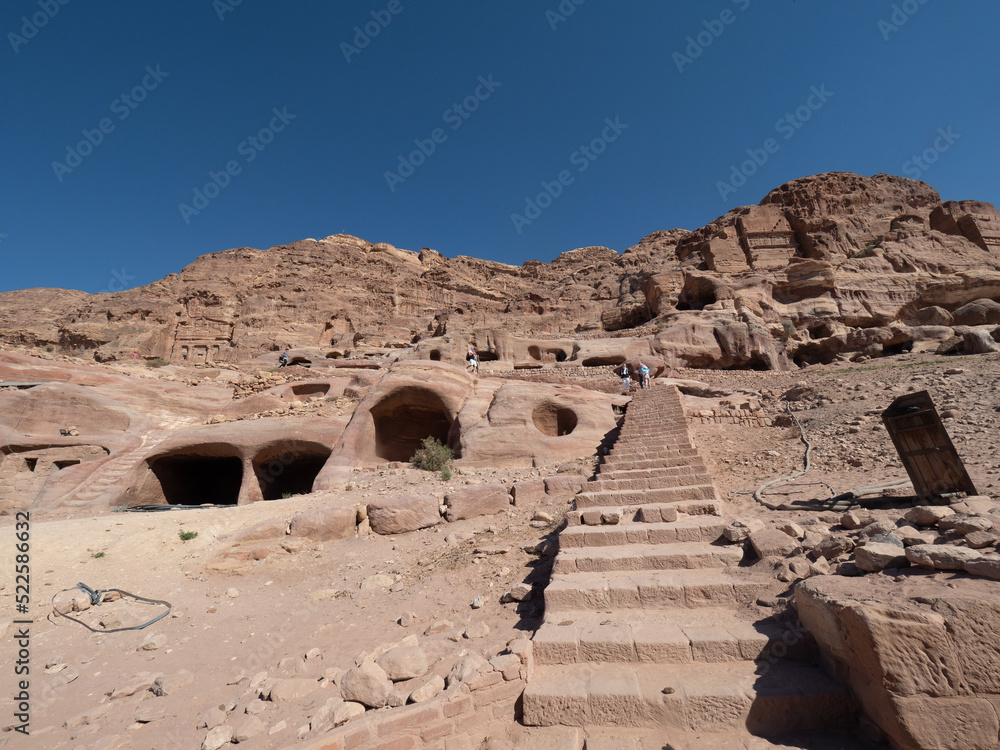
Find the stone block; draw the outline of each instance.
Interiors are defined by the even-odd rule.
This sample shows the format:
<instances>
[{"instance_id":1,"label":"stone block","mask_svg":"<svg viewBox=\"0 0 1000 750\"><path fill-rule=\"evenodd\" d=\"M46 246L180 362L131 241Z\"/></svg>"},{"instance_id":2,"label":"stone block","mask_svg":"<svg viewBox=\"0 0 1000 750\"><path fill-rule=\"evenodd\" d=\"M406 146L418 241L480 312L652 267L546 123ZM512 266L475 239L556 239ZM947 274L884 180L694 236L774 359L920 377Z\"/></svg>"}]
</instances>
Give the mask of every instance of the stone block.
<instances>
[{"instance_id":1,"label":"stone block","mask_svg":"<svg viewBox=\"0 0 1000 750\"><path fill-rule=\"evenodd\" d=\"M410 532L442 523L439 508L439 500L432 496L413 495L408 494L377 500L367 506L368 519L374 532L381 535Z\"/></svg>"},{"instance_id":2,"label":"stone block","mask_svg":"<svg viewBox=\"0 0 1000 750\"><path fill-rule=\"evenodd\" d=\"M449 522L482 516L491 515L503 512L509 508L509 500L506 485L490 484L465 488L445 495L445 505L447 506L446 517Z\"/></svg>"},{"instance_id":3,"label":"stone block","mask_svg":"<svg viewBox=\"0 0 1000 750\"><path fill-rule=\"evenodd\" d=\"M346 538L355 535L357 512L352 508L326 508L312 511L293 517L289 526L289 532L291 536L301 537L317 541L332 541Z\"/></svg>"}]
</instances>

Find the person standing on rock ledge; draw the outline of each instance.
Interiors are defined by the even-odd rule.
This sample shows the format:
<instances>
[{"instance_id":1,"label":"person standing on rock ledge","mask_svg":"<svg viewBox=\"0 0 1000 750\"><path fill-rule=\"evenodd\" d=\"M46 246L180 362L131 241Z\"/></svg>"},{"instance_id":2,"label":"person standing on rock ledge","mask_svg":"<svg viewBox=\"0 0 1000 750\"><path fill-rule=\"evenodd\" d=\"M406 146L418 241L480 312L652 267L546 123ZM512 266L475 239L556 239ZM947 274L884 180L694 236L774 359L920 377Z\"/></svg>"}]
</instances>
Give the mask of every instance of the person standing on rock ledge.
<instances>
[{"instance_id":1,"label":"person standing on rock ledge","mask_svg":"<svg viewBox=\"0 0 1000 750\"><path fill-rule=\"evenodd\" d=\"M474 374L478 374L479 364L478 354L475 346L470 346L466 355L467 365L466 370Z\"/></svg>"},{"instance_id":2,"label":"person standing on rock ledge","mask_svg":"<svg viewBox=\"0 0 1000 750\"><path fill-rule=\"evenodd\" d=\"M647 389L651 387L650 378L650 370L645 364L640 361L638 365L638 377L639 375L640 388Z\"/></svg>"},{"instance_id":3,"label":"person standing on rock ledge","mask_svg":"<svg viewBox=\"0 0 1000 750\"><path fill-rule=\"evenodd\" d=\"M281 368L286 367L288 363L288 353L285 349L279 357L278 362L278 367Z\"/></svg>"},{"instance_id":4,"label":"person standing on rock ledge","mask_svg":"<svg viewBox=\"0 0 1000 750\"><path fill-rule=\"evenodd\" d=\"M631 382L631 374L627 363L622 365L620 373L622 384L623 392L624 396L629 394Z\"/></svg>"}]
</instances>

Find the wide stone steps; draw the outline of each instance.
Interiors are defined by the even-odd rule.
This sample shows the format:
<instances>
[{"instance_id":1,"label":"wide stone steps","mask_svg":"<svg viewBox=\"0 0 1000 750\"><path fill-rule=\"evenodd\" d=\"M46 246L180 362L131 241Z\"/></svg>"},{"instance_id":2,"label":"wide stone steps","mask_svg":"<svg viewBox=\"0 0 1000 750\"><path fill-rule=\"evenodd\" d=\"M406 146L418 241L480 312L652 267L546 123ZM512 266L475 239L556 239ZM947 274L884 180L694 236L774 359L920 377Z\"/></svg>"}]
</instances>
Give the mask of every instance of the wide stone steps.
<instances>
[{"instance_id":1,"label":"wide stone steps","mask_svg":"<svg viewBox=\"0 0 1000 750\"><path fill-rule=\"evenodd\" d=\"M816 653L814 640L804 629L781 624L770 617L756 622L742 620L729 610L706 607L694 610L662 610L629 612L627 620L604 613L566 610L542 626L534 636L534 658L538 665L561 665L583 663L637 663L680 664L767 660L782 657L805 661L813 659Z\"/></svg>"},{"instance_id":2,"label":"wide stone steps","mask_svg":"<svg viewBox=\"0 0 1000 750\"><path fill-rule=\"evenodd\" d=\"M595 609L600 610L627 609L652 609L678 607L738 607L751 603L767 585L767 581L740 578L721 571L709 569L676 569L657 571L622 571L564 574L554 574L544 593L547 620L554 618L563 610Z\"/></svg>"},{"instance_id":3,"label":"wide stone steps","mask_svg":"<svg viewBox=\"0 0 1000 750\"><path fill-rule=\"evenodd\" d=\"M708 484L712 484L712 478L706 471L677 466L671 473L653 477L642 477L614 479L602 477L592 481L584 485L584 491L592 492L638 490L652 490Z\"/></svg>"},{"instance_id":4,"label":"wide stone steps","mask_svg":"<svg viewBox=\"0 0 1000 750\"><path fill-rule=\"evenodd\" d=\"M575 499L577 509L629 505L639 505L661 503L669 503L694 500L718 500L717 494L713 485L709 483L702 483L692 485L643 490L628 490L588 491L579 493Z\"/></svg>"},{"instance_id":5,"label":"wide stone steps","mask_svg":"<svg viewBox=\"0 0 1000 750\"><path fill-rule=\"evenodd\" d=\"M688 457L683 457L672 459L665 459L655 467L626 470L616 470L603 467L599 476L602 479L622 479L653 478L663 476L671 476L677 471L700 471L708 473L706 465L699 459Z\"/></svg>"},{"instance_id":6,"label":"wide stone steps","mask_svg":"<svg viewBox=\"0 0 1000 750\"><path fill-rule=\"evenodd\" d=\"M592 526L586 525L569 526L560 533L559 544L561 550L580 547L606 547L630 544L642 545L649 544L667 544L675 542L713 542L720 539L727 524L724 519L714 516L695 516L668 523L640 523L628 522L615 525Z\"/></svg>"},{"instance_id":7,"label":"wide stone steps","mask_svg":"<svg viewBox=\"0 0 1000 750\"><path fill-rule=\"evenodd\" d=\"M773 735L838 726L853 717L853 703L849 692L816 668L787 661L768 665L747 661L664 665L596 663L538 666L523 695L524 723L535 726L564 725L581 726L656 727L660 729L703 733L745 731L755 734Z\"/></svg>"},{"instance_id":8,"label":"wide stone steps","mask_svg":"<svg viewBox=\"0 0 1000 750\"><path fill-rule=\"evenodd\" d=\"M551 727L542 731L568 734L555 740L566 744L552 744L545 750L663 750L668 747L672 750L880 750L874 746L859 740L853 733L824 730L789 734L773 741L749 735L745 732L733 732L704 734L696 733L692 734L644 728L588 728L586 738L571 735L576 730L565 727Z\"/></svg>"},{"instance_id":9,"label":"wide stone steps","mask_svg":"<svg viewBox=\"0 0 1000 750\"><path fill-rule=\"evenodd\" d=\"M695 448L689 449L679 449L673 452L664 451L661 455L637 457L636 456L624 457L605 458L600 468L602 474L606 471L622 471L655 468L661 468L671 465L676 461L685 459L701 461L700 456Z\"/></svg>"},{"instance_id":10,"label":"wide stone steps","mask_svg":"<svg viewBox=\"0 0 1000 750\"><path fill-rule=\"evenodd\" d=\"M650 504L638 506L608 506L569 511L567 515L568 526L588 525L595 526L609 522L603 519L607 516L616 516L626 522L631 521L649 523L669 522L676 521L680 515L719 515L719 503L715 501L698 500L666 504Z\"/></svg>"},{"instance_id":11,"label":"wide stone steps","mask_svg":"<svg viewBox=\"0 0 1000 750\"><path fill-rule=\"evenodd\" d=\"M720 546L697 542L675 543L664 544L629 544L618 546L567 548L560 551L556 558L553 568L553 574L623 571L690 569L703 568L720 568L739 564L743 557L743 549L732 545Z\"/></svg>"}]
</instances>

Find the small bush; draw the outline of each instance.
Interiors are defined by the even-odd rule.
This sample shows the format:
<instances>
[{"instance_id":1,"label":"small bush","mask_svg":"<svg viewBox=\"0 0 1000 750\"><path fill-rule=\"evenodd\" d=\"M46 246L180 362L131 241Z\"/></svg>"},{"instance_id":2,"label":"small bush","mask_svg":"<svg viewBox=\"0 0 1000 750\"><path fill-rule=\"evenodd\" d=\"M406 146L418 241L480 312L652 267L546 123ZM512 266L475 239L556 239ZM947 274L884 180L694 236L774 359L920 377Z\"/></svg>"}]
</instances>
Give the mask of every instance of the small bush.
<instances>
[{"instance_id":1,"label":"small bush","mask_svg":"<svg viewBox=\"0 0 1000 750\"><path fill-rule=\"evenodd\" d=\"M179 532L179 538L183 541L187 541L193 539L198 536L198 531L183 531L183 530Z\"/></svg>"},{"instance_id":2,"label":"small bush","mask_svg":"<svg viewBox=\"0 0 1000 750\"><path fill-rule=\"evenodd\" d=\"M410 459L410 463L426 471L440 471L444 469L450 464L454 457L452 449L444 445L434 437L423 438L422 445Z\"/></svg>"},{"instance_id":3,"label":"small bush","mask_svg":"<svg viewBox=\"0 0 1000 750\"><path fill-rule=\"evenodd\" d=\"M105 552L101 551L101 552L94 553L93 552L92 557L96 559L102 558L105 556Z\"/></svg>"},{"instance_id":4,"label":"small bush","mask_svg":"<svg viewBox=\"0 0 1000 750\"><path fill-rule=\"evenodd\" d=\"M452 478L452 474L449 468L446 466L441 469L441 480L448 481Z\"/></svg>"},{"instance_id":5,"label":"small bush","mask_svg":"<svg viewBox=\"0 0 1000 750\"><path fill-rule=\"evenodd\" d=\"M55 347L51 344L49 344L45 346L45 351L50 353L54 351Z\"/></svg>"},{"instance_id":6,"label":"small bush","mask_svg":"<svg viewBox=\"0 0 1000 750\"><path fill-rule=\"evenodd\" d=\"M288 499L294 496L293 495L293 494L289 492L286 492L282 493L282 499Z\"/></svg>"},{"instance_id":7,"label":"small bush","mask_svg":"<svg viewBox=\"0 0 1000 750\"><path fill-rule=\"evenodd\" d=\"M127 512L130 508L126 505L120 505L112 508L112 512L119 513Z\"/></svg>"},{"instance_id":8,"label":"small bush","mask_svg":"<svg viewBox=\"0 0 1000 750\"><path fill-rule=\"evenodd\" d=\"M170 364L169 361L162 358L155 358L157 359L148 360L145 365L149 368L158 368L166 366Z\"/></svg>"}]
</instances>

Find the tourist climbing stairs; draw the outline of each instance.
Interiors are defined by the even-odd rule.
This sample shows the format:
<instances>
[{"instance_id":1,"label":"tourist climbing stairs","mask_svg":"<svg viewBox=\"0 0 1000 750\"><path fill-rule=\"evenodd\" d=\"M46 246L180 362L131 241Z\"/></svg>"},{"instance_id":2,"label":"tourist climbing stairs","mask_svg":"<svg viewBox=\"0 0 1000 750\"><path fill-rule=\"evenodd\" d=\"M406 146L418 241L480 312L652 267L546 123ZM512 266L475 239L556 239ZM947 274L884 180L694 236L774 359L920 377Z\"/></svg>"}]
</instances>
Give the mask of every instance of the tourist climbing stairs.
<instances>
[{"instance_id":1,"label":"tourist climbing stairs","mask_svg":"<svg viewBox=\"0 0 1000 750\"><path fill-rule=\"evenodd\" d=\"M559 551L545 595L545 620L533 639L536 668L522 699L525 725L582 727L599 732L611 727L641 729L676 747L689 747L677 737L748 734L764 736L841 726L853 717L849 693L813 664L814 645L808 635L756 613L755 600L773 578L740 567L744 548L720 542L726 522L712 478L689 438L680 393L671 385L638 391L630 403L619 439L595 477L578 496L559 539ZM635 748L627 729L615 730L610 745L593 740L593 747Z\"/></svg>"}]
</instances>

